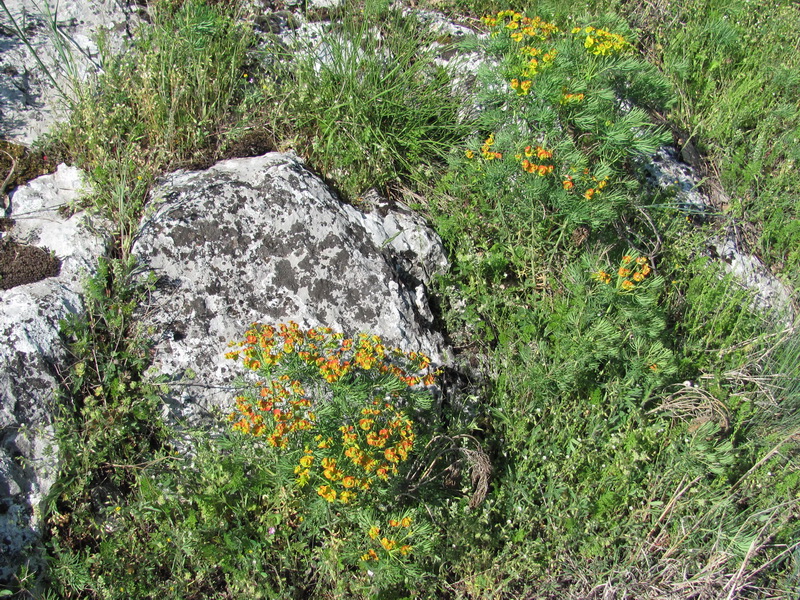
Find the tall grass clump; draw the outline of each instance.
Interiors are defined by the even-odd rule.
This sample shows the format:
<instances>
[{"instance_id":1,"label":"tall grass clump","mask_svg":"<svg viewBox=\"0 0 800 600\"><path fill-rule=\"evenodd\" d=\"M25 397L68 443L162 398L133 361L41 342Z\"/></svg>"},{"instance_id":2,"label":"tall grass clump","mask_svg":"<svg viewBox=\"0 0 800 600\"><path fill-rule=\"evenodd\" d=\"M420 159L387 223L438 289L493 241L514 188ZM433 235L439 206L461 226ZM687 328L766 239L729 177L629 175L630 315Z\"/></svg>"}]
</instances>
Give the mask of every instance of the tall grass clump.
<instances>
[{"instance_id":1,"label":"tall grass clump","mask_svg":"<svg viewBox=\"0 0 800 600\"><path fill-rule=\"evenodd\" d=\"M788 2L743 1L735 2L668 3L663 12L653 15L653 30L655 55L679 92L679 102L671 116L685 133L684 140L693 144L714 165L706 170L719 181L727 194L728 201L721 199L719 206L739 222L753 229L747 241L777 271L796 286L800 239L796 221L798 208L795 192L798 182L793 166L798 159L797 147L800 136L800 110L796 101L800 76L796 39L792 24L800 16L797 6Z\"/></svg>"},{"instance_id":2,"label":"tall grass clump","mask_svg":"<svg viewBox=\"0 0 800 600\"><path fill-rule=\"evenodd\" d=\"M460 99L453 96L450 76L444 68L435 64L436 53L417 19L394 9L373 14L349 5L313 47L299 50L288 66L291 74L282 90L277 82L282 113L276 126L285 138L294 138L299 151L349 198L356 199L370 187L381 189L428 180L441 165L452 146L462 141L465 130L459 115Z\"/></svg>"}]
</instances>

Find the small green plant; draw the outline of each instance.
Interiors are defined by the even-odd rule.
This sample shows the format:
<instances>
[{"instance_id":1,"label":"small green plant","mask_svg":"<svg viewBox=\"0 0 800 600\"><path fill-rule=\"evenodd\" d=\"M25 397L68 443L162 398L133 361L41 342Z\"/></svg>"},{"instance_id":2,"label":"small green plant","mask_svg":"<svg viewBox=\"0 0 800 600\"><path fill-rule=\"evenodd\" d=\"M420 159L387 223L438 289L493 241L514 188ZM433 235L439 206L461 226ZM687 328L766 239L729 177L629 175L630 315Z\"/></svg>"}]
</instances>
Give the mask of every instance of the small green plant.
<instances>
[{"instance_id":1,"label":"small green plant","mask_svg":"<svg viewBox=\"0 0 800 600\"><path fill-rule=\"evenodd\" d=\"M575 27L569 33L538 17L526 17L514 11L503 11L483 19L491 34L484 47L488 55L499 62L498 68L483 69L477 103L486 107L481 124L490 135L467 144L465 167L479 185L501 190L502 210L514 219L524 220L530 213L549 212L567 229L586 224L597 229L612 222L630 203L635 184L628 171L632 158L651 153L667 140L662 131L652 125L642 106L663 105L670 97L664 80L632 52L632 45L623 35L595 26Z\"/></svg>"}]
</instances>

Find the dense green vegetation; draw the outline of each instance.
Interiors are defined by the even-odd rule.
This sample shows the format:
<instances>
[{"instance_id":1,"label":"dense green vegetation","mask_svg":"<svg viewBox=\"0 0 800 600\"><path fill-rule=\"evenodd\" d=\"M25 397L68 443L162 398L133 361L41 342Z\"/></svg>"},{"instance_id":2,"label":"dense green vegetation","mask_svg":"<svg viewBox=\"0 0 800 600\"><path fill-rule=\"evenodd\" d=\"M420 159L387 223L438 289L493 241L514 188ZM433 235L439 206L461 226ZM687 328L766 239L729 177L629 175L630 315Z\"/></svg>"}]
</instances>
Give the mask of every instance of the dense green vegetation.
<instances>
[{"instance_id":1,"label":"dense green vegetation","mask_svg":"<svg viewBox=\"0 0 800 600\"><path fill-rule=\"evenodd\" d=\"M487 36L460 41L457 49L474 51L495 62L479 71L470 92L451 88L452 74L433 60L454 44L381 2L345 6L327 35L331 60L321 68L277 43L254 52L254 32L240 20L236 2L152 2L152 19L124 58L107 57L103 76L76 98L72 119L51 143L92 176L97 194L88 202L116 222L117 252L87 285L88 315L63 326L75 361L65 379L60 431L63 470L47 514L49 571L40 590L24 584L18 594L52 598L384 598L798 597L800 346L794 329L752 306L750 294L704 254L706 239L733 227L770 268L796 290L799 255L795 171L800 72L791 31L799 8L790 2L690 0L637 3L620 0L535 3L524 16L494 2L436 4ZM299 151L353 203L372 185L422 211L444 240L453 263L434 289L448 336L472 382L458 401L475 407L468 417L453 406L421 406L396 420L438 414L414 423L418 442L409 460L398 461L397 484L341 503L326 489L310 493L296 478L302 444L289 456L242 425L212 439L200 432L177 444L158 416L159 382L148 379L148 332L137 330L133 309L147 306L148 288L126 256L152 180L170 168L209 162L252 144ZM642 158L674 139L708 176L707 187L726 192L705 220L692 219L670 193L649 189L641 173ZM317 416L322 429L360 405L368 388L401 392L389 381L327 380L337 401ZM291 373L304 381L317 377L298 362L266 376ZM406 533L383 540L373 528ZM368 26L381 17L380 37Z\"/></svg>"}]
</instances>

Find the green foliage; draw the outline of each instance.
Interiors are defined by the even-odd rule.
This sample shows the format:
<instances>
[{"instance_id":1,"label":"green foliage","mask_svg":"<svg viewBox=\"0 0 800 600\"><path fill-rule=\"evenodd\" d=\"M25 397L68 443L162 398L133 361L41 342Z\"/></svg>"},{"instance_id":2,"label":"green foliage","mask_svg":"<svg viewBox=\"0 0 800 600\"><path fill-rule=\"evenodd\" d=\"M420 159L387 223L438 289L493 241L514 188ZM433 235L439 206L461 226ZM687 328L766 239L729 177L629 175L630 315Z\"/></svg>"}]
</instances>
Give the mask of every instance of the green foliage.
<instances>
[{"instance_id":1,"label":"green foliage","mask_svg":"<svg viewBox=\"0 0 800 600\"><path fill-rule=\"evenodd\" d=\"M647 64L633 54L624 36L591 26L562 32L553 24L506 11L485 20L491 32L486 48L489 56L500 61L499 68L486 66L481 73L477 103L488 108L481 114L481 127L490 133L489 138L472 140L466 152L468 176L486 197L501 195L503 216L525 223L540 211L569 227L585 224L597 229L611 222L630 201L635 185L627 171L632 158L650 153L665 142L664 134L652 125L640 105L663 106L668 96L666 85Z\"/></svg>"},{"instance_id":2,"label":"green foliage","mask_svg":"<svg viewBox=\"0 0 800 600\"><path fill-rule=\"evenodd\" d=\"M580 21L568 35L508 11L484 19L494 36L471 49L485 47L499 62L482 80L483 131L456 159L432 213L455 262L441 286L451 309L445 312L454 340L477 353L492 384L485 394L492 414L485 424L495 445L499 469L486 526L496 541L495 557L480 570L465 569L464 593L469 597L584 597L591 592L582 582L605 581L636 596L675 583L669 568L652 567L668 557L688 566L699 590L739 584L723 580L721 570L695 571L697 560L737 569L752 548L740 581L770 585L755 566L788 559L764 537L765 522L788 537L796 528L789 524L798 507L795 482L787 505L759 483L774 444L793 446L784 427L769 426L755 406L790 407L790 399L759 378L769 375L778 330L754 311L751 294L700 255L707 232L691 225L668 198L650 198L637 171L636 156L648 152L648 132L656 132L636 106L664 106L665 86L652 69L632 66L639 59L617 38ZM647 249L648 255L623 247L619 234ZM616 574L623 563L633 579L623 582ZM513 36L533 26L535 35ZM616 102L630 90L629 105Z\"/></svg>"},{"instance_id":3,"label":"green foliage","mask_svg":"<svg viewBox=\"0 0 800 600\"><path fill-rule=\"evenodd\" d=\"M148 455L162 434L157 421L152 418L160 403L158 386L146 380L144 373L150 363L150 342L135 320L134 312L146 303L154 281L150 279L139 280L134 260L111 260L100 257L96 274L87 281L85 287L85 315L73 315L62 323L62 333L68 344L72 366L63 381L63 410L60 416L59 433L63 462L68 470L61 475L59 501L74 502L73 496L87 494L98 481L108 478L117 486L128 478L124 471L114 471L113 465L131 466Z\"/></svg>"},{"instance_id":4,"label":"green foliage","mask_svg":"<svg viewBox=\"0 0 800 600\"><path fill-rule=\"evenodd\" d=\"M56 424L60 470L57 482L51 489L48 505L51 528L48 543L56 554L64 557L50 575L83 586L89 578L87 566L70 554L70 550L84 547L97 548L104 536L101 516L109 504L119 502L136 487L135 471L154 458L163 446L166 432L159 418L161 386L144 375L150 364L150 341L135 320L135 312L146 306L154 281L137 272L134 260L111 260L100 257L95 275L85 283L84 315L73 315L62 323L62 332L70 354L70 369L64 376Z\"/></svg>"}]
</instances>

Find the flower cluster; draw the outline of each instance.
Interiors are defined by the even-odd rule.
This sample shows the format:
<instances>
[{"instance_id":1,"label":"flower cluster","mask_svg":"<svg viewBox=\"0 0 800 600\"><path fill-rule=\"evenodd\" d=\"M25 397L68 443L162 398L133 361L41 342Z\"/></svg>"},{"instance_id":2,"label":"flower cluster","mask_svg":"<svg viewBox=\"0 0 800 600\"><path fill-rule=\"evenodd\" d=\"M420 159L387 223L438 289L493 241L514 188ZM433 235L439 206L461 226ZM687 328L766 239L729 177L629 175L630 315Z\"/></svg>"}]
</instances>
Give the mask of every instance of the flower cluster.
<instances>
[{"instance_id":1,"label":"flower cluster","mask_svg":"<svg viewBox=\"0 0 800 600\"><path fill-rule=\"evenodd\" d=\"M583 93L576 93L578 94L570 93L565 93L560 100L560 105L567 105L580 103L584 100L585 96Z\"/></svg>"},{"instance_id":2,"label":"flower cluster","mask_svg":"<svg viewBox=\"0 0 800 600\"><path fill-rule=\"evenodd\" d=\"M538 17L531 18L523 16L522 14L511 10L499 11L496 15L487 15L480 20L489 28L495 30L491 35L497 35L500 31L504 29L512 31L511 36L516 42L521 42L526 38L546 40L559 31L556 25L546 22Z\"/></svg>"},{"instance_id":3,"label":"flower cluster","mask_svg":"<svg viewBox=\"0 0 800 600\"><path fill-rule=\"evenodd\" d=\"M502 157L502 153L491 150L491 146L493 146L495 142L494 133L492 133L484 142L481 148L481 154L486 160L501 159Z\"/></svg>"},{"instance_id":4,"label":"flower cluster","mask_svg":"<svg viewBox=\"0 0 800 600\"><path fill-rule=\"evenodd\" d=\"M530 79L521 81L517 78L513 78L509 83L510 87L515 90L521 95L527 95L530 91L532 83Z\"/></svg>"},{"instance_id":5,"label":"flower cluster","mask_svg":"<svg viewBox=\"0 0 800 600\"><path fill-rule=\"evenodd\" d=\"M367 562L380 560L379 552L385 553L390 556L395 553L399 553L402 556L406 556L413 550L413 546L407 543L414 532L410 528L412 524L412 518L408 515L398 519L390 519L388 522L388 531L382 532L380 527L376 525L372 525L367 532L367 536L375 547L371 548L361 556L361 560Z\"/></svg>"},{"instance_id":6,"label":"flower cluster","mask_svg":"<svg viewBox=\"0 0 800 600\"><path fill-rule=\"evenodd\" d=\"M646 257L634 257L630 255L624 255L621 260L621 264L617 270L617 288L625 291L629 291L634 289L637 283L643 282L652 272L651 267ZM612 280L612 276L603 269L592 274L594 279L604 284L611 284Z\"/></svg>"},{"instance_id":7,"label":"flower cluster","mask_svg":"<svg viewBox=\"0 0 800 600\"><path fill-rule=\"evenodd\" d=\"M601 193L608 183L608 177L607 177L599 181L596 177L592 177L592 180L597 184L593 187L587 189L584 193L584 198L587 200L591 200L595 194Z\"/></svg>"},{"instance_id":8,"label":"flower cluster","mask_svg":"<svg viewBox=\"0 0 800 600\"><path fill-rule=\"evenodd\" d=\"M432 385L437 372L431 370L431 359L424 354L387 348L378 336L361 334L354 340L325 328L303 330L295 322L275 327L253 323L243 341L230 344L233 349L225 357L235 360L241 358L244 366L265 377L236 398L236 409L230 416L234 429L255 436L265 436L270 446L299 453L294 471L298 485L302 488L314 479L318 495L329 502L351 503L359 491L368 491L376 480L386 481L398 472L398 465L407 460L413 448L415 437L411 420L395 406L397 401L406 399L401 390ZM351 404L332 412L333 388L326 395L321 386L339 386L343 399L355 397L347 392L348 386L373 391L369 403L358 408ZM325 410L326 422L320 422L319 410Z\"/></svg>"},{"instance_id":9,"label":"flower cluster","mask_svg":"<svg viewBox=\"0 0 800 600\"><path fill-rule=\"evenodd\" d=\"M267 433L268 421L271 425L267 440L274 447L286 447L288 439L295 432L313 429L316 416L311 410L311 401L306 397L302 384L296 380L292 380L285 374L276 379L268 382L259 381L256 385L258 392L256 399L243 395L237 396L235 400L238 414L231 415L231 420L236 420L233 426L234 429L257 436Z\"/></svg>"},{"instance_id":10,"label":"flower cluster","mask_svg":"<svg viewBox=\"0 0 800 600\"><path fill-rule=\"evenodd\" d=\"M584 28L577 27L572 29L572 34L577 35L585 35L584 46L588 51L595 55L602 56L606 56L623 53L630 46L623 36L608 31L604 29L588 26Z\"/></svg>"},{"instance_id":11,"label":"flower cluster","mask_svg":"<svg viewBox=\"0 0 800 600\"><path fill-rule=\"evenodd\" d=\"M520 163L522 169L526 172L540 176L544 176L553 172L554 168L553 164L538 164L528 160L535 157L539 161L543 161L550 160L553 155L552 151L549 151L538 145L535 149L531 146L527 146L524 152L524 157L522 153L516 155L515 157Z\"/></svg>"}]
</instances>

